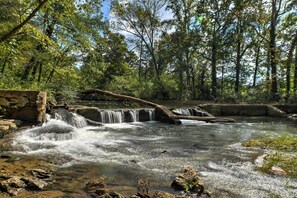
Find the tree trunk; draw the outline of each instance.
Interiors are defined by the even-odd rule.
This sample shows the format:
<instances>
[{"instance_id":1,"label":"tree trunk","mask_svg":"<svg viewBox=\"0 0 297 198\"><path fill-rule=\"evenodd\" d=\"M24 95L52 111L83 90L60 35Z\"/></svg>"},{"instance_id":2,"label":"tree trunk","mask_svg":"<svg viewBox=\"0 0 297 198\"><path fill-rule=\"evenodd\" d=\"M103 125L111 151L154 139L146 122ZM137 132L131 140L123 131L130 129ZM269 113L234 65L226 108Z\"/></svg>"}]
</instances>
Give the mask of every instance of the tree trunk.
<instances>
[{"instance_id":1,"label":"tree trunk","mask_svg":"<svg viewBox=\"0 0 297 198\"><path fill-rule=\"evenodd\" d=\"M40 1L39 5L35 8L29 16L21 23L15 27L9 32L5 34L5 35L0 38L0 42L6 41L7 40L17 33L21 28L29 22L42 7L48 0L42 0L44 1Z\"/></svg>"},{"instance_id":2,"label":"tree trunk","mask_svg":"<svg viewBox=\"0 0 297 198\"><path fill-rule=\"evenodd\" d=\"M293 54L293 52L297 43L297 32L294 37L290 46L289 53L288 51L288 56L286 62L286 97L288 100L290 96L290 92L291 86L290 87L291 81L291 66Z\"/></svg>"},{"instance_id":3,"label":"tree trunk","mask_svg":"<svg viewBox=\"0 0 297 198\"><path fill-rule=\"evenodd\" d=\"M206 69L204 65L201 67L203 67L201 72L200 81L200 89L201 95L203 96L203 100L206 96L205 95L205 75Z\"/></svg>"},{"instance_id":4,"label":"tree trunk","mask_svg":"<svg viewBox=\"0 0 297 198\"><path fill-rule=\"evenodd\" d=\"M213 99L216 99L217 97L217 77L216 73L217 57L217 47L216 38L216 34L217 33L213 32L213 37L211 55L211 76L212 80L211 84L212 94ZM213 31L215 31L215 26L214 29Z\"/></svg>"},{"instance_id":5,"label":"tree trunk","mask_svg":"<svg viewBox=\"0 0 297 198\"><path fill-rule=\"evenodd\" d=\"M26 65L22 78L22 80L27 80L29 79L33 81L35 79L37 71L38 71L38 81L39 83L41 79L41 75L43 64L36 56L37 55L33 55L30 60L28 64ZM54 27L57 21L57 19L53 19L51 23L47 25L47 27L45 30L45 35L49 38L51 38L54 30ZM37 45L36 50L37 51L41 53L43 53L45 50L44 46L42 44L38 44L40 45ZM30 74L31 72L31 76Z\"/></svg>"},{"instance_id":6,"label":"tree trunk","mask_svg":"<svg viewBox=\"0 0 297 198\"><path fill-rule=\"evenodd\" d=\"M295 64L294 69L294 95L297 96L297 46L295 46L295 61L294 66Z\"/></svg>"},{"instance_id":7,"label":"tree trunk","mask_svg":"<svg viewBox=\"0 0 297 198\"><path fill-rule=\"evenodd\" d=\"M270 57L271 77L271 91L273 101L278 99L277 75L277 66L276 47L276 31L277 15L276 0L272 0L272 8L270 26L270 39L269 43Z\"/></svg>"},{"instance_id":8,"label":"tree trunk","mask_svg":"<svg viewBox=\"0 0 297 198\"><path fill-rule=\"evenodd\" d=\"M256 52L255 67L253 79L253 87L257 86L256 85L257 76L259 65L260 52L260 48L258 45Z\"/></svg>"},{"instance_id":9,"label":"tree trunk","mask_svg":"<svg viewBox=\"0 0 297 198\"><path fill-rule=\"evenodd\" d=\"M235 94L237 95L239 91L240 81L241 62L241 32L242 34L241 29L241 25L239 21L237 24L237 36L236 43L237 41L236 54L236 72L235 89Z\"/></svg>"}]
</instances>

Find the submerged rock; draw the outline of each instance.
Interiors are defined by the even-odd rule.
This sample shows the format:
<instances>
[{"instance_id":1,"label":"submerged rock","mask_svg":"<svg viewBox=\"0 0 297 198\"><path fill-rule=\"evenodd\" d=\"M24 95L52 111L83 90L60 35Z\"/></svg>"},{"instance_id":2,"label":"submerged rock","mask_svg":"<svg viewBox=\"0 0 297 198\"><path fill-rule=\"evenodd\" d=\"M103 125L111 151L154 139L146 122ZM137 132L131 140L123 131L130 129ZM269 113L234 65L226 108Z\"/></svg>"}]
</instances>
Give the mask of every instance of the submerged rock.
<instances>
[{"instance_id":1,"label":"submerged rock","mask_svg":"<svg viewBox=\"0 0 297 198\"><path fill-rule=\"evenodd\" d=\"M153 194L152 198L177 198L177 196L176 195L161 191L157 191Z\"/></svg>"},{"instance_id":2,"label":"submerged rock","mask_svg":"<svg viewBox=\"0 0 297 198\"><path fill-rule=\"evenodd\" d=\"M100 177L89 181L86 185L86 190L89 194L89 197L96 198L125 198L125 196L121 195L121 194L114 191L111 191L107 189L106 179L104 177Z\"/></svg>"},{"instance_id":3,"label":"submerged rock","mask_svg":"<svg viewBox=\"0 0 297 198\"><path fill-rule=\"evenodd\" d=\"M100 177L89 181L86 185L86 190L89 192L95 192L97 190L103 189L107 187L106 183L106 179L104 177Z\"/></svg>"}]
</instances>

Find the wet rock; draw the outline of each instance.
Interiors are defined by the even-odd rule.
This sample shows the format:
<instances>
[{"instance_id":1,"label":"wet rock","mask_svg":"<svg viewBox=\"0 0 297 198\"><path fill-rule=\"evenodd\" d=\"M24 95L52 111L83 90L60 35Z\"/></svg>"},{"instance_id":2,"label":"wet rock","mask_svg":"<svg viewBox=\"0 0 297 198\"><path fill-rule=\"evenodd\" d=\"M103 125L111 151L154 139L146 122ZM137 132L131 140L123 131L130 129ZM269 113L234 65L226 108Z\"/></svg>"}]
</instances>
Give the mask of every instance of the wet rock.
<instances>
[{"instance_id":1,"label":"wet rock","mask_svg":"<svg viewBox=\"0 0 297 198\"><path fill-rule=\"evenodd\" d=\"M32 178L26 177L21 179L24 181L25 181L27 186L25 187L32 190L41 190L45 188L48 184L48 183L40 179L34 178Z\"/></svg>"},{"instance_id":2,"label":"wet rock","mask_svg":"<svg viewBox=\"0 0 297 198\"><path fill-rule=\"evenodd\" d=\"M52 174L49 172L45 170L41 169L32 169L31 172L34 177L45 180L48 180L52 178Z\"/></svg>"},{"instance_id":3,"label":"wet rock","mask_svg":"<svg viewBox=\"0 0 297 198\"><path fill-rule=\"evenodd\" d=\"M5 180L0 183L0 187L1 191L5 192L12 196L16 196L18 194L25 189L23 188L26 187L26 183L23 181L22 181L20 177L14 176L7 179Z\"/></svg>"},{"instance_id":4,"label":"wet rock","mask_svg":"<svg viewBox=\"0 0 297 198\"><path fill-rule=\"evenodd\" d=\"M76 113L77 113L84 117L88 119L96 122L100 122L102 121L100 111L98 108L94 107L81 107L76 109Z\"/></svg>"},{"instance_id":5,"label":"wet rock","mask_svg":"<svg viewBox=\"0 0 297 198\"><path fill-rule=\"evenodd\" d=\"M86 184L86 190L89 192L96 192L96 191L101 189L105 189L107 185L106 184L106 179L104 177L101 177L94 179L90 181Z\"/></svg>"},{"instance_id":6,"label":"wet rock","mask_svg":"<svg viewBox=\"0 0 297 198\"><path fill-rule=\"evenodd\" d=\"M112 198L125 198L125 196L121 195L121 194L114 191L110 191L109 194Z\"/></svg>"},{"instance_id":7,"label":"wet rock","mask_svg":"<svg viewBox=\"0 0 297 198\"><path fill-rule=\"evenodd\" d=\"M198 175L197 171L194 168L189 166L180 174L175 178L171 185L172 188L176 190L194 193L200 195L204 192L204 186Z\"/></svg>"},{"instance_id":8,"label":"wet rock","mask_svg":"<svg viewBox=\"0 0 297 198\"><path fill-rule=\"evenodd\" d=\"M287 175L287 172L283 170L283 169L277 166L272 166L269 171L274 174L279 175Z\"/></svg>"},{"instance_id":9,"label":"wet rock","mask_svg":"<svg viewBox=\"0 0 297 198\"><path fill-rule=\"evenodd\" d=\"M121 195L121 194L114 191L111 191L107 189L106 180L104 177L100 177L96 179L94 179L90 181L86 184L86 189L89 193L89 197L94 198L125 198L125 196Z\"/></svg>"},{"instance_id":10,"label":"wet rock","mask_svg":"<svg viewBox=\"0 0 297 198\"><path fill-rule=\"evenodd\" d=\"M17 125L17 121L12 119L2 119L4 120L0 120L0 132L1 130L0 138L4 136L5 132L7 132L15 130L18 128Z\"/></svg>"},{"instance_id":11,"label":"wet rock","mask_svg":"<svg viewBox=\"0 0 297 198\"><path fill-rule=\"evenodd\" d=\"M10 178L1 182L0 185L1 188L6 190L10 187L18 188L22 188L26 187L26 183L22 180L21 181L21 177L14 176Z\"/></svg>"},{"instance_id":12,"label":"wet rock","mask_svg":"<svg viewBox=\"0 0 297 198\"><path fill-rule=\"evenodd\" d=\"M139 121L142 121L140 122L145 121L150 121L150 114L149 110L144 109L140 109L142 110L139 110Z\"/></svg>"},{"instance_id":13,"label":"wet rock","mask_svg":"<svg viewBox=\"0 0 297 198\"><path fill-rule=\"evenodd\" d=\"M139 179L141 180L138 180L137 185L137 196L141 197L142 198L148 198L150 197L148 188L149 186L149 182L143 179Z\"/></svg>"}]
</instances>

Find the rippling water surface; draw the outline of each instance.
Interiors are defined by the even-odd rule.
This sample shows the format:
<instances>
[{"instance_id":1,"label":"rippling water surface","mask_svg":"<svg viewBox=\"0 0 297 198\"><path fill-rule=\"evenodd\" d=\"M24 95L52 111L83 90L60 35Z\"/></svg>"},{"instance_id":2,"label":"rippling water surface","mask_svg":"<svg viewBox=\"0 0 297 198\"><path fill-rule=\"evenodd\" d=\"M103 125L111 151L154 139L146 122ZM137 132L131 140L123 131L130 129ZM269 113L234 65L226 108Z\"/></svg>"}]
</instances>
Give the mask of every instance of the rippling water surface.
<instances>
[{"instance_id":1,"label":"rippling water surface","mask_svg":"<svg viewBox=\"0 0 297 198\"><path fill-rule=\"evenodd\" d=\"M27 130L20 133L15 137L14 146L17 153L42 156L48 158L61 166L57 178L57 182L52 187L72 194L81 191L88 178L104 175L108 178L109 184L114 188L128 194L135 191L136 181L141 178L145 178L150 181L152 188L170 191L170 183L178 171L190 164L199 170L208 190L215 192L218 197L271 197L276 194L285 197L292 197L297 196L297 181L286 177L269 175L255 171L254 159L265 151L256 149L248 149L241 146L240 142L251 138L271 136L283 133L297 134L296 123L283 119L264 118L236 118L236 123L224 123L208 124L203 122L183 121L183 125L177 126L153 122L122 124L108 124L98 127L88 127L76 128L62 121L52 119L41 127Z\"/></svg>"}]
</instances>

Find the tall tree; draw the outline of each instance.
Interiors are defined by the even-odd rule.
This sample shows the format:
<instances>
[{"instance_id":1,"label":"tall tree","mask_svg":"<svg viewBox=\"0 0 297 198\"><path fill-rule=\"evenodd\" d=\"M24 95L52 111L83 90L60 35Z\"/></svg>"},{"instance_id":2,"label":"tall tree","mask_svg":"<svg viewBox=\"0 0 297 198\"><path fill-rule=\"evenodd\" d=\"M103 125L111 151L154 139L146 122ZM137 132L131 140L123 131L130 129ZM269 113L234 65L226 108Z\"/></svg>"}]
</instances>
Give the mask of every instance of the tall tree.
<instances>
[{"instance_id":1,"label":"tall tree","mask_svg":"<svg viewBox=\"0 0 297 198\"><path fill-rule=\"evenodd\" d=\"M160 13L161 9L165 7L165 1L161 0L141 0L139 1L135 0L130 1L125 3L117 1L113 2L113 10L117 18L115 26L119 31L123 31L127 33L131 36L139 39L143 44L150 56L149 62L154 69L157 83L160 85L162 92L167 92L161 80L161 76L163 68L162 62L160 58L157 53L156 41L160 38L162 31L162 25L160 19Z\"/></svg>"}]
</instances>

